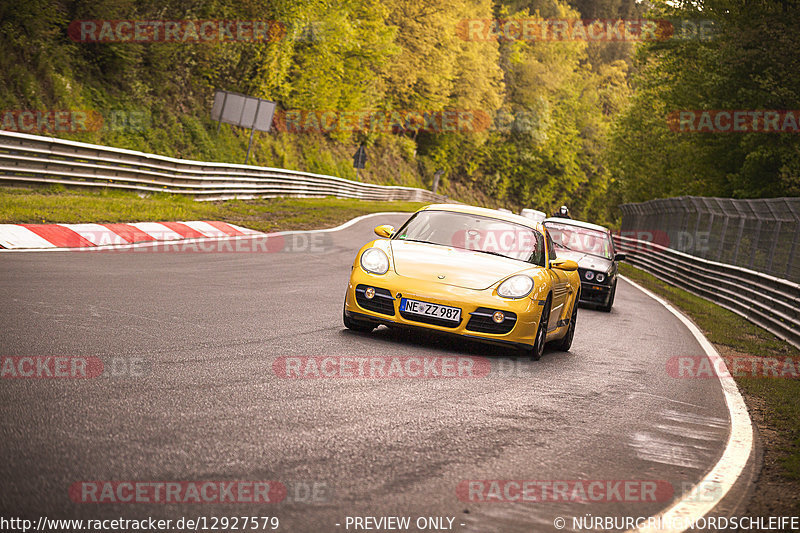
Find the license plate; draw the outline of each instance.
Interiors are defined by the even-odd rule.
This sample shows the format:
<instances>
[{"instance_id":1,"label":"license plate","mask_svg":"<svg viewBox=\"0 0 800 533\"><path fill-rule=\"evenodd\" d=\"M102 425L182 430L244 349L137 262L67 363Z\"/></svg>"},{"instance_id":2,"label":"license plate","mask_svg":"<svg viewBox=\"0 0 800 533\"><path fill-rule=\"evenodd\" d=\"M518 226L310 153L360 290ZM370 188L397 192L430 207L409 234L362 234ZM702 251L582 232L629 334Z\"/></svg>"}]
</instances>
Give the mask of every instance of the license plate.
<instances>
[{"instance_id":1,"label":"license plate","mask_svg":"<svg viewBox=\"0 0 800 533\"><path fill-rule=\"evenodd\" d=\"M418 301L405 298L401 298L400 310L412 314L449 320L455 322L460 322L461 316L461 309L437 304Z\"/></svg>"}]
</instances>

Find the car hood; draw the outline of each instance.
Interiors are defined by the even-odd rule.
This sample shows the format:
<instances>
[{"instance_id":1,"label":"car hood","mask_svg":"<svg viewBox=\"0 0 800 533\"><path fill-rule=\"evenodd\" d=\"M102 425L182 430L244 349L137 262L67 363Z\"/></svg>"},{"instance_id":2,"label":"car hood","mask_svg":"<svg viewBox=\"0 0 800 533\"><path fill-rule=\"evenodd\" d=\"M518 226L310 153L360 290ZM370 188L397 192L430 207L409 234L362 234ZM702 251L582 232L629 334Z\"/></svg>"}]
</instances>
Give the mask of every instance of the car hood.
<instances>
[{"instance_id":1,"label":"car hood","mask_svg":"<svg viewBox=\"0 0 800 533\"><path fill-rule=\"evenodd\" d=\"M557 257L572 260L578 263L579 267L583 269L589 269L597 271L607 272L611 269L612 261L595 255L579 252L558 249L557 253Z\"/></svg>"},{"instance_id":2,"label":"car hood","mask_svg":"<svg viewBox=\"0 0 800 533\"><path fill-rule=\"evenodd\" d=\"M520 261L497 256L453 247L414 242L405 242L392 240L390 245L394 263L395 272L400 276L478 290L487 289L499 281L514 273L526 270L532 266Z\"/></svg>"}]
</instances>

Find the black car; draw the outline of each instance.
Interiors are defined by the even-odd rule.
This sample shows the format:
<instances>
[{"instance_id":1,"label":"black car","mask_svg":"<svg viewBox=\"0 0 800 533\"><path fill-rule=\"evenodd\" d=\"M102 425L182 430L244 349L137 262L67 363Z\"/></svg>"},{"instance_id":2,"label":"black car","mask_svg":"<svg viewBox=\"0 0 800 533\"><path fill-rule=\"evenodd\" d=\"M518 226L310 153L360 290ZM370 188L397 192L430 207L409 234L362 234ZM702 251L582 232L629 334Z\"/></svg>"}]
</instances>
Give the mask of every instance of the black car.
<instances>
[{"instance_id":1,"label":"black car","mask_svg":"<svg viewBox=\"0 0 800 533\"><path fill-rule=\"evenodd\" d=\"M613 306L617 282L618 266L617 262L625 258L624 254L616 253L612 237L608 228L598 225L570 219L550 217L543 222L549 233L556 250L557 257L574 260L578 263L581 283L581 303L598 305L601 310L609 312Z\"/></svg>"}]
</instances>

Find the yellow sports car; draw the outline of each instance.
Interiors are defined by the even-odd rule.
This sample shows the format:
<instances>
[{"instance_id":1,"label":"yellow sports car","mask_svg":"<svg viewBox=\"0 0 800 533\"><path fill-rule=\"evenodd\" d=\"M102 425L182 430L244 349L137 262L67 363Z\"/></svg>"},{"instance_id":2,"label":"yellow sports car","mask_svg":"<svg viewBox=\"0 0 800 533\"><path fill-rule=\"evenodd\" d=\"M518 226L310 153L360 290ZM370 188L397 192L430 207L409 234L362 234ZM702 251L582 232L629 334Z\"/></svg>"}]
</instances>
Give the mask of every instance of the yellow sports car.
<instances>
[{"instance_id":1,"label":"yellow sports car","mask_svg":"<svg viewBox=\"0 0 800 533\"><path fill-rule=\"evenodd\" d=\"M514 346L535 360L541 358L546 342L557 341L558 349L569 350L574 335L580 291L580 282L575 261L557 258L547 230L539 223L523 217L490 209L461 205L441 204L426 206L415 213L397 230L387 225L375 227L375 233L381 237L363 246L355 258L345 299L343 317L345 327L356 331L369 332L379 325L425 328L459 335L483 341Z\"/></svg>"}]
</instances>

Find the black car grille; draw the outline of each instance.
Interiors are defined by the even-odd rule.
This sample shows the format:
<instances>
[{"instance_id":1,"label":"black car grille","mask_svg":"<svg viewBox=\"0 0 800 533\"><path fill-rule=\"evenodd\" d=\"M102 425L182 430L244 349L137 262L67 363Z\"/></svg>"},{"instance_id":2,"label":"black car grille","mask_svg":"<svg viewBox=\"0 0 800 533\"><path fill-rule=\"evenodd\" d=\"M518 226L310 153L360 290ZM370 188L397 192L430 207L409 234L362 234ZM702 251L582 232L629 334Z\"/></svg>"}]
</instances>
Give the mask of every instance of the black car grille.
<instances>
[{"instance_id":1,"label":"black car grille","mask_svg":"<svg viewBox=\"0 0 800 533\"><path fill-rule=\"evenodd\" d=\"M606 287L601 287L600 289L596 289L589 285L582 285L580 298L582 302L591 303L599 303L601 304L606 302L610 288Z\"/></svg>"},{"instance_id":2,"label":"black car grille","mask_svg":"<svg viewBox=\"0 0 800 533\"><path fill-rule=\"evenodd\" d=\"M471 317L466 327L469 330L483 333L498 334L504 334L510 332L516 323L517 319L516 313L500 310L505 316L504 322L496 323L491 316L499 310L481 307L470 313Z\"/></svg>"},{"instance_id":3,"label":"black car grille","mask_svg":"<svg viewBox=\"0 0 800 533\"><path fill-rule=\"evenodd\" d=\"M379 313L391 316L395 315L394 299L390 291L382 288L374 287L375 293L374 297L371 299L366 298L365 291L368 287L367 285L358 285L355 290L356 300L359 306L365 309Z\"/></svg>"}]
</instances>

